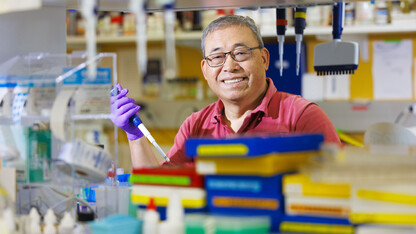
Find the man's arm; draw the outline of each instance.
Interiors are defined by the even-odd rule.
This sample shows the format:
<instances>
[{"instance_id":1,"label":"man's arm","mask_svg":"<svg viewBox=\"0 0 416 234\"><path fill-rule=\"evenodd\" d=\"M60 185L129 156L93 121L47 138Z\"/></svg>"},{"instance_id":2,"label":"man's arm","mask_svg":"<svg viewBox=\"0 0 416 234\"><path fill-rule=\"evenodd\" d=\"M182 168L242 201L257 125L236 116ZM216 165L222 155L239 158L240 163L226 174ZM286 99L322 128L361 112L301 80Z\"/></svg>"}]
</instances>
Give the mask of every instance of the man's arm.
<instances>
[{"instance_id":1,"label":"man's arm","mask_svg":"<svg viewBox=\"0 0 416 234\"><path fill-rule=\"evenodd\" d=\"M296 124L296 132L318 132L323 134L325 142L329 142L339 144L337 145L342 146L339 138L335 128L330 119L320 107L313 103L311 103L305 108L303 112L300 116Z\"/></svg>"},{"instance_id":2,"label":"man's arm","mask_svg":"<svg viewBox=\"0 0 416 234\"><path fill-rule=\"evenodd\" d=\"M130 149L132 166L133 168L150 167L155 167L159 166L159 163L155 156L153 152L150 144L147 139L148 138L142 137L141 138L134 140L129 140L129 145Z\"/></svg>"},{"instance_id":3,"label":"man's arm","mask_svg":"<svg viewBox=\"0 0 416 234\"><path fill-rule=\"evenodd\" d=\"M123 89L120 84L117 84L115 88L117 88L119 92L114 93L111 99L111 119L114 124L120 128L125 131L129 143L131 155L131 160L133 168L147 167L151 167L158 166L158 162L155 156L147 139L140 130L133 122L131 118L135 117L138 118L138 111L140 110L140 106L136 105L134 99L129 98L127 97L128 89Z\"/></svg>"}]
</instances>

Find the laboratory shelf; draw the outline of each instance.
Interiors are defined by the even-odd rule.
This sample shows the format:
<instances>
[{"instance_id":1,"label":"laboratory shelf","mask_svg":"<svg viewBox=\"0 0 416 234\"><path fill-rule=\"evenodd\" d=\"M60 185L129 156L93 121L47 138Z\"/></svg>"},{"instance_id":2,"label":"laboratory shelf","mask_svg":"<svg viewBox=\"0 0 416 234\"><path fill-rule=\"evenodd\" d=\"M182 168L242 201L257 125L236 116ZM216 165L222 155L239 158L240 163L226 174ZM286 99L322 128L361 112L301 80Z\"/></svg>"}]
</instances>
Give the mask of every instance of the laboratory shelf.
<instances>
[{"instance_id":1,"label":"laboratory shelf","mask_svg":"<svg viewBox=\"0 0 416 234\"><path fill-rule=\"evenodd\" d=\"M49 123L49 116L22 116L20 120L20 121L19 125L26 126L33 126L34 124L41 123ZM14 125L12 117L5 116L1 116L0 119L0 125Z\"/></svg>"},{"instance_id":2,"label":"laboratory shelf","mask_svg":"<svg viewBox=\"0 0 416 234\"><path fill-rule=\"evenodd\" d=\"M338 1L336 0L287 0L283 1L269 0L264 0L260 1L256 0L229 0L225 1L217 0L175 0L174 9L176 11L198 10L215 9L238 8L267 8L279 6L284 7L304 6L323 5L331 4ZM100 0L100 10L121 11L129 9L129 0ZM79 0L42 0L45 4L53 6L57 4L62 4L62 1L66 2L66 7L75 9L79 8ZM150 0L147 4L148 11L159 11L163 10L163 5L158 1ZM363 0L347 0L347 2L361 1Z\"/></svg>"},{"instance_id":3,"label":"laboratory shelf","mask_svg":"<svg viewBox=\"0 0 416 234\"><path fill-rule=\"evenodd\" d=\"M411 24L393 23L394 24L378 25L363 25L345 26L342 34L378 34L401 33L407 33L416 32L416 25ZM96 44L112 44L135 43L136 41L134 34L127 36L97 36ZM202 31L194 31L190 32L176 32L175 37L176 41L185 41L200 40L202 35ZM332 27L325 27L314 26L305 28L304 35L332 35ZM82 45L86 43L86 40L84 36L67 36L67 46L76 45ZM264 27L261 29L263 37L276 37L276 29L273 27ZM159 42L165 40L163 33L158 33L156 34L148 34L148 42ZM295 35L293 27L289 27L286 32L286 36L293 36Z\"/></svg>"},{"instance_id":4,"label":"laboratory shelf","mask_svg":"<svg viewBox=\"0 0 416 234\"><path fill-rule=\"evenodd\" d=\"M84 114L80 115L72 115L71 118L73 120L101 120L110 119L111 114L92 114L90 115Z\"/></svg>"},{"instance_id":5,"label":"laboratory shelf","mask_svg":"<svg viewBox=\"0 0 416 234\"><path fill-rule=\"evenodd\" d=\"M132 43L136 43L136 35L129 35L127 36L97 36L96 40L97 44L115 44ZM200 40L202 35L202 31L195 31L191 32L175 32L175 40L181 40L179 41L188 40ZM67 36L67 45L81 45L86 43L86 40L84 36ZM152 33L147 35L147 40L150 42L161 42L165 40L164 33L163 32L159 33Z\"/></svg>"},{"instance_id":6,"label":"laboratory shelf","mask_svg":"<svg viewBox=\"0 0 416 234\"><path fill-rule=\"evenodd\" d=\"M416 32L416 26L412 24L400 24L392 23L394 24L376 25L363 25L345 26L343 30L343 34L377 34L398 33L403 33ZM309 35L332 34L332 27L306 27L304 33L304 34ZM289 32L294 34L294 29L293 32Z\"/></svg>"}]
</instances>

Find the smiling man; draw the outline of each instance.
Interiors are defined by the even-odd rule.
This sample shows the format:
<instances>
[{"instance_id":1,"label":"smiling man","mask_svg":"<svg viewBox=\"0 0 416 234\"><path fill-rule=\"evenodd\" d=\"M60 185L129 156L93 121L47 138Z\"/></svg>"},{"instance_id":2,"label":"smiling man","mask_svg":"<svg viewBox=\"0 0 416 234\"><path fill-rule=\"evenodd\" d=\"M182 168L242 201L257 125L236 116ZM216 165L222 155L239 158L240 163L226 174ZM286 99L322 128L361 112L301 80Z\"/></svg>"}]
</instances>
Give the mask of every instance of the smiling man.
<instances>
[{"instance_id":1,"label":"smiling man","mask_svg":"<svg viewBox=\"0 0 416 234\"><path fill-rule=\"evenodd\" d=\"M269 64L269 52L264 46L259 30L251 18L234 15L229 15L214 20L204 31L201 45L204 58L201 62L201 68L204 76L209 86L218 97L218 101L191 115L183 122L175 138L174 144L167 154L173 164L193 164L192 159L185 157L185 141L190 137L208 136L213 137L224 137L237 134L242 135L287 133L291 132L322 133L326 142L341 144L334 127L327 115L315 104L299 96L277 91L272 79L265 77ZM129 139L133 167L154 166L158 164L156 159L151 151L150 146L143 134L129 122L129 118L138 111L139 107L134 104L134 100L126 97L128 90L124 89L112 101L114 108L113 121L116 125L125 130Z\"/></svg>"}]
</instances>

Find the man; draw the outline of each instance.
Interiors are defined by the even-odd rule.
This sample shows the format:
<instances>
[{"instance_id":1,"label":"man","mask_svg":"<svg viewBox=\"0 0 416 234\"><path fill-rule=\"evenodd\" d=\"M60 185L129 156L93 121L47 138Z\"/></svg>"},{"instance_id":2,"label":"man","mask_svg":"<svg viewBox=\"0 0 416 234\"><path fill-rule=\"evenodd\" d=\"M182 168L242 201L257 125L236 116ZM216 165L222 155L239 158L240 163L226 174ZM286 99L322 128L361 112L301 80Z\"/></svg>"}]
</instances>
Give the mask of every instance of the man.
<instances>
[{"instance_id":1,"label":"man","mask_svg":"<svg viewBox=\"0 0 416 234\"><path fill-rule=\"evenodd\" d=\"M236 134L245 135L251 134L268 133L311 132L324 134L325 142L331 142L341 144L333 125L327 116L317 105L306 100L299 96L277 91L271 79L265 76L269 65L269 52L264 46L260 33L253 20L248 17L229 15L214 20L204 31L201 45L204 58L201 62L201 68L204 76L209 86L218 97L218 101L191 115L184 121L175 138L174 145L167 154L173 164L192 164L192 160L185 156L185 140L190 137L204 136L217 137L224 137ZM134 104L134 100L126 97L128 90L123 89L120 94L112 99L113 109L118 108L114 113L113 122L127 133L130 147L133 167L145 167L158 165L149 144L138 129L127 120L141 108Z\"/></svg>"}]
</instances>

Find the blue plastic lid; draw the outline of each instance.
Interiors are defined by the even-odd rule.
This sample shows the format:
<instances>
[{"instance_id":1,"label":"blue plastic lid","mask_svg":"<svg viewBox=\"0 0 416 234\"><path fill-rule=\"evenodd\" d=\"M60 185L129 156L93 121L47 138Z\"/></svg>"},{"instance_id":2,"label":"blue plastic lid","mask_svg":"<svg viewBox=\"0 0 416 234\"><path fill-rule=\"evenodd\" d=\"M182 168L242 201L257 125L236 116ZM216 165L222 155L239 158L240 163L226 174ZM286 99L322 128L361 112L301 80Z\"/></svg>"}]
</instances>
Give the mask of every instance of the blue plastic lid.
<instances>
[{"instance_id":1,"label":"blue plastic lid","mask_svg":"<svg viewBox=\"0 0 416 234\"><path fill-rule=\"evenodd\" d=\"M242 137L224 138L220 139L211 137L199 138L190 138L185 141L186 155L190 157L194 157L201 156L200 153L203 148L208 150L202 155L205 157L234 156L248 157L257 156L274 153L281 153L303 151L319 150L320 146L324 139L323 134L302 134L288 133L290 134L269 135L265 136L247 137ZM225 153L222 156L221 153Z\"/></svg>"}]
</instances>

